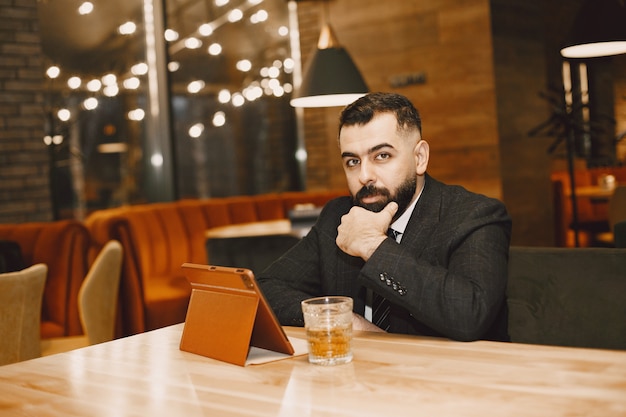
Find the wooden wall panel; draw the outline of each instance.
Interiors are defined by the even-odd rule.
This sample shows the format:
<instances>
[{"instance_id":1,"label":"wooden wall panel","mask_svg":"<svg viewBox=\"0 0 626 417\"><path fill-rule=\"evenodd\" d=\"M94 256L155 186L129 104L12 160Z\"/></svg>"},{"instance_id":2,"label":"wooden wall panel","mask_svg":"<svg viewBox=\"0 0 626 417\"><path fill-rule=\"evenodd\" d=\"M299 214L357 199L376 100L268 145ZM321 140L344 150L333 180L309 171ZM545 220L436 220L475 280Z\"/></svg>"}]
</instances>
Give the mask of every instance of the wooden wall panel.
<instances>
[{"instance_id":1,"label":"wooden wall panel","mask_svg":"<svg viewBox=\"0 0 626 417\"><path fill-rule=\"evenodd\" d=\"M546 76L547 72L544 40L543 7L540 0L492 0L492 14L494 21L493 37L494 41L494 66L496 77L499 140L501 153L502 168L503 198L513 218L513 245L552 246L554 241L552 191L550 180L550 157L547 150L552 139L542 135L530 137L528 132L549 118L549 104L539 96L546 92L547 84Z\"/></svg>"},{"instance_id":2,"label":"wooden wall panel","mask_svg":"<svg viewBox=\"0 0 626 417\"><path fill-rule=\"evenodd\" d=\"M371 91L394 91L408 96L422 113L424 125L424 136L432 145L433 156L429 171L433 176L497 198L501 197L499 154L489 6L488 0L461 1L453 0L434 2L427 0L379 1L342 0L329 2L330 21L341 44L349 51L365 78ZM319 116L320 109L304 111L328 122L326 129L322 131L317 121L311 129L305 124L305 140L309 157L307 180L307 188L317 188L345 183L336 145L336 116L339 109L320 110L327 113L326 117ZM423 84L393 87L389 81L396 76L423 72L427 81ZM320 13L322 8L315 2L299 2L299 12L310 16L316 8ZM328 146L320 148L318 135L325 135ZM321 158L316 156L315 152L329 152ZM310 50L310 46L302 44L302 50ZM317 170L324 171L325 175L316 174ZM328 184L318 183L324 178ZM468 175L469 166L473 174Z\"/></svg>"}]
</instances>

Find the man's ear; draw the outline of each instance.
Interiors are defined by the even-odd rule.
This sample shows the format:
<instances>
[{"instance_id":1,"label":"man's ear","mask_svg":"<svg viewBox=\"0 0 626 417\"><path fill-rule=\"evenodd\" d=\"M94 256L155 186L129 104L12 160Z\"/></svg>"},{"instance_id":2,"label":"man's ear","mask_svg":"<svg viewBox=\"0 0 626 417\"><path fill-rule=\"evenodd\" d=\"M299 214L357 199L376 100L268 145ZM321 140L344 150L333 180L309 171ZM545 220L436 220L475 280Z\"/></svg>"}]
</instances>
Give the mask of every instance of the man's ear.
<instances>
[{"instance_id":1,"label":"man's ear","mask_svg":"<svg viewBox=\"0 0 626 417\"><path fill-rule=\"evenodd\" d=\"M416 172L418 175L422 175L426 172L428 164L429 158L429 144L424 140L419 140L414 149L414 153L416 165Z\"/></svg>"}]
</instances>

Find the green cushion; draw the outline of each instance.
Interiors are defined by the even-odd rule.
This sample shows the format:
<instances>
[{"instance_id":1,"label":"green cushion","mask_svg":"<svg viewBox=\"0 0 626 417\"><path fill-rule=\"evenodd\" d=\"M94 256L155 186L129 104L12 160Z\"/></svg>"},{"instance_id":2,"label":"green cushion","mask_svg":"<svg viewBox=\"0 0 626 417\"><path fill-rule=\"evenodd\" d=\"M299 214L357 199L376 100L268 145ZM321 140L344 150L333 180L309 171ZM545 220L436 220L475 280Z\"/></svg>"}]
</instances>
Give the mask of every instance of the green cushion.
<instances>
[{"instance_id":1,"label":"green cushion","mask_svg":"<svg viewBox=\"0 0 626 417\"><path fill-rule=\"evenodd\" d=\"M551 248L511 247L510 252L507 295L509 310L509 333L513 342L599 348L626 349L626 249L600 248Z\"/></svg>"}]
</instances>

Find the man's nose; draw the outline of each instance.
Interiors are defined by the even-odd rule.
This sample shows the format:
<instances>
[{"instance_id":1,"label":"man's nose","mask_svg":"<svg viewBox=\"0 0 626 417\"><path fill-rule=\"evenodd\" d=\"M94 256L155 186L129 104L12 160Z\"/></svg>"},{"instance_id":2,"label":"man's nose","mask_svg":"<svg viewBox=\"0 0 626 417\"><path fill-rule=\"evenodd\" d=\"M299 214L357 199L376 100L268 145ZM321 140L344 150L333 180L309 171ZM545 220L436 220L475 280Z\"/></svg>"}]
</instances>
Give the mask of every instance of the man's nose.
<instances>
[{"instance_id":1,"label":"man's nose","mask_svg":"<svg viewBox=\"0 0 626 417\"><path fill-rule=\"evenodd\" d=\"M361 161L361 168L359 174L359 180L361 184L366 185L370 184L375 182L375 174L373 168L374 167L371 167L369 163Z\"/></svg>"}]
</instances>

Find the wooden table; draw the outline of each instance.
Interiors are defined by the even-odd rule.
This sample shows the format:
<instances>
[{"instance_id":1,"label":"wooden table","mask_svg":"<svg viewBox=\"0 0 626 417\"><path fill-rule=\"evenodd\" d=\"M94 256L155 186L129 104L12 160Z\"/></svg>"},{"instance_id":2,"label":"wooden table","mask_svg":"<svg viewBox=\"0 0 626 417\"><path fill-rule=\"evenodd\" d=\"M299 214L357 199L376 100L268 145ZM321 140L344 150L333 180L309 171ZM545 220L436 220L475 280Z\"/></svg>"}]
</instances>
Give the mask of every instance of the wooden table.
<instances>
[{"instance_id":1,"label":"wooden table","mask_svg":"<svg viewBox=\"0 0 626 417\"><path fill-rule=\"evenodd\" d=\"M615 188L607 188L599 186L580 186L575 188L575 192L577 197L582 197L592 199L590 200L608 201L614 192ZM570 196L572 191L568 189L566 192L566 196Z\"/></svg>"},{"instance_id":2,"label":"wooden table","mask_svg":"<svg viewBox=\"0 0 626 417\"><path fill-rule=\"evenodd\" d=\"M208 262L214 265L248 268L258 274L293 246L307 233L308 229L292 227L290 220L286 219L263 221L230 225L213 228L205 232L206 240L205 244Z\"/></svg>"},{"instance_id":3,"label":"wooden table","mask_svg":"<svg viewBox=\"0 0 626 417\"><path fill-rule=\"evenodd\" d=\"M229 225L217 227L207 230L205 234L206 238L229 238L240 237L261 236L285 234L292 234L291 222L287 219L278 219L280 220L264 221Z\"/></svg>"},{"instance_id":4,"label":"wooden table","mask_svg":"<svg viewBox=\"0 0 626 417\"><path fill-rule=\"evenodd\" d=\"M293 226L290 220L286 219L281 219L277 220L263 221L256 222L235 224L217 227L209 229L205 232L206 239L225 238L258 237L285 235L295 236L301 238L308 233L310 227L299 227Z\"/></svg>"},{"instance_id":5,"label":"wooden table","mask_svg":"<svg viewBox=\"0 0 626 417\"><path fill-rule=\"evenodd\" d=\"M265 364L240 367L178 350L182 324L150 332L70 352L0 367L0 416L215 416L375 416L379 417L414 416L626 416L626 352L500 343L483 341L466 343L437 339L361 332L354 338L354 361L347 365L324 367L309 364L305 355ZM289 336L303 337L303 329L287 328Z\"/></svg>"}]
</instances>

